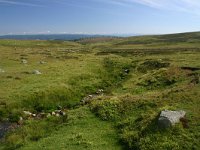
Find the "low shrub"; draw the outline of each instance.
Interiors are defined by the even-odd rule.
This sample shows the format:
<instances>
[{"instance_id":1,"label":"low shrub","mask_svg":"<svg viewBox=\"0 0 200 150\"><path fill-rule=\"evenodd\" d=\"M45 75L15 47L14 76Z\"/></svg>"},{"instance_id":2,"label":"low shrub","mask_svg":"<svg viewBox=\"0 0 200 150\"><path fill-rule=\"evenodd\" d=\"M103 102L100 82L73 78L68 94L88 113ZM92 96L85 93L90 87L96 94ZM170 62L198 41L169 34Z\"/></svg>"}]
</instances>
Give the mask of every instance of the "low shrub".
<instances>
[{"instance_id":1,"label":"low shrub","mask_svg":"<svg viewBox=\"0 0 200 150\"><path fill-rule=\"evenodd\" d=\"M161 68L165 68L170 66L170 63L166 62L159 61L157 60L148 60L138 66L137 69L139 72L143 73L147 73L147 71L153 70L157 70Z\"/></svg>"},{"instance_id":2,"label":"low shrub","mask_svg":"<svg viewBox=\"0 0 200 150\"><path fill-rule=\"evenodd\" d=\"M137 84L137 85L142 86L150 90L158 88L162 88L173 85L178 82L182 82L180 81L185 80L185 73L179 69L174 67L173 67L166 69L167 68L163 68L159 70L150 72L142 77Z\"/></svg>"},{"instance_id":3,"label":"low shrub","mask_svg":"<svg viewBox=\"0 0 200 150\"><path fill-rule=\"evenodd\" d=\"M120 114L119 110L120 108L120 101L117 99L109 99L107 100L101 100L91 103L91 105L90 105L93 112L103 120L117 120L115 119L119 118Z\"/></svg>"}]
</instances>

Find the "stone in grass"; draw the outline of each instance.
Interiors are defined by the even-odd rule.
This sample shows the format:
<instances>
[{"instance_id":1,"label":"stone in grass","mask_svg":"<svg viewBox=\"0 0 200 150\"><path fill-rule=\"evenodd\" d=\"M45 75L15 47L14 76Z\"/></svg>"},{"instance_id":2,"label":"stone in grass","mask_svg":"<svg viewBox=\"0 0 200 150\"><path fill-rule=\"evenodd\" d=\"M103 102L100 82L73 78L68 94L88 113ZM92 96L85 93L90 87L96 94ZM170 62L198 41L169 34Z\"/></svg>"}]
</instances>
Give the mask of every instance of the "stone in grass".
<instances>
[{"instance_id":1,"label":"stone in grass","mask_svg":"<svg viewBox=\"0 0 200 150\"><path fill-rule=\"evenodd\" d=\"M22 64L27 64L29 62L27 60L23 59L21 61Z\"/></svg>"},{"instance_id":2,"label":"stone in grass","mask_svg":"<svg viewBox=\"0 0 200 150\"><path fill-rule=\"evenodd\" d=\"M39 61L40 64L46 64L46 62L44 61Z\"/></svg>"},{"instance_id":3,"label":"stone in grass","mask_svg":"<svg viewBox=\"0 0 200 150\"><path fill-rule=\"evenodd\" d=\"M4 73L5 71L4 70L0 68L0 73Z\"/></svg>"},{"instance_id":4,"label":"stone in grass","mask_svg":"<svg viewBox=\"0 0 200 150\"><path fill-rule=\"evenodd\" d=\"M24 114L28 116L32 116L32 113L28 111L23 111Z\"/></svg>"},{"instance_id":5,"label":"stone in grass","mask_svg":"<svg viewBox=\"0 0 200 150\"><path fill-rule=\"evenodd\" d=\"M36 70L35 71L34 69L33 74L39 75L42 74L40 71Z\"/></svg>"},{"instance_id":6,"label":"stone in grass","mask_svg":"<svg viewBox=\"0 0 200 150\"><path fill-rule=\"evenodd\" d=\"M185 117L186 113L186 112L182 110L178 111L176 111L164 110L163 112L162 110L158 120L158 126L161 128L167 128L172 126L181 121L180 120L180 119Z\"/></svg>"},{"instance_id":7,"label":"stone in grass","mask_svg":"<svg viewBox=\"0 0 200 150\"><path fill-rule=\"evenodd\" d=\"M51 115L49 112L46 117L48 118L52 116Z\"/></svg>"}]
</instances>

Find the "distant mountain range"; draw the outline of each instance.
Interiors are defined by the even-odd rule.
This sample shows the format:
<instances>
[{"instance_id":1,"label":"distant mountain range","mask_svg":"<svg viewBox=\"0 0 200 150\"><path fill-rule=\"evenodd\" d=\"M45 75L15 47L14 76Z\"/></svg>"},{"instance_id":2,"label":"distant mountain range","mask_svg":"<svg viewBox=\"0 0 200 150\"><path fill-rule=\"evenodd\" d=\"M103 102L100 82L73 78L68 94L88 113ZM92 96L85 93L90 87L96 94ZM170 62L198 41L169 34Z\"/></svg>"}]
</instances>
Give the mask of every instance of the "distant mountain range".
<instances>
[{"instance_id":1,"label":"distant mountain range","mask_svg":"<svg viewBox=\"0 0 200 150\"><path fill-rule=\"evenodd\" d=\"M115 35L97 35L81 34L41 34L39 35L4 35L0 36L0 39L9 39L26 40L76 40L86 38L104 37L111 37Z\"/></svg>"},{"instance_id":2,"label":"distant mountain range","mask_svg":"<svg viewBox=\"0 0 200 150\"><path fill-rule=\"evenodd\" d=\"M32 35L0 35L0 39L8 39L25 40L77 40L85 38L89 38L102 37L122 37L135 36L138 34L119 34L105 35L101 35L95 34L97 35L89 34L36 34Z\"/></svg>"}]
</instances>

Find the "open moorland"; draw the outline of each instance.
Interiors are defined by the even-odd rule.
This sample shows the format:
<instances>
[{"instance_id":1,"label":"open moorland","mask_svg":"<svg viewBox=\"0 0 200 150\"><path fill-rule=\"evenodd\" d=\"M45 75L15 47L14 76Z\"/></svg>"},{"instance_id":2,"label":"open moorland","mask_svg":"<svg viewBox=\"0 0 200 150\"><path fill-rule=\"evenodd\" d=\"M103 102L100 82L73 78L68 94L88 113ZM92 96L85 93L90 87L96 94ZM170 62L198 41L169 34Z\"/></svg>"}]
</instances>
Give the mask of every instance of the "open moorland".
<instances>
[{"instance_id":1,"label":"open moorland","mask_svg":"<svg viewBox=\"0 0 200 150\"><path fill-rule=\"evenodd\" d=\"M74 41L57 41L52 40L48 41L38 40L0 40L0 149L39 150L52 150L56 149L77 150L121 150L125 149L142 150L200 150L200 86L200 32L167 35L145 36L122 38L103 37L101 38L90 38ZM158 118L162 110L182 110L186 112L186 116L178 123L168 128L160 128L158 125Z\"/></svg>"}]
</instances>

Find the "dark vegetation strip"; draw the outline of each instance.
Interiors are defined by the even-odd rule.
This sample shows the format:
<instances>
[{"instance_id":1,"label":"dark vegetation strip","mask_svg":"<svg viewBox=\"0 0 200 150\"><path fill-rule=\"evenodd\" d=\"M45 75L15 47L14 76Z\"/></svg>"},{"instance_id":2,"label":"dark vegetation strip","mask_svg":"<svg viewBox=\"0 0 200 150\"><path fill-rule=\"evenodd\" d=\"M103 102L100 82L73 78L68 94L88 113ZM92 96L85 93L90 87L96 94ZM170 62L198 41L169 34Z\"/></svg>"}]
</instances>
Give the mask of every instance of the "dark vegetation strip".
<instances>
[{"instance_id":1,"label":"dark vegetation strip","mask_svg":"<svg viewBox=\"0 0 200 150\"><path fill-rule=\"evenodd\" d=\"M148 48L144 49L107 49L96 53L96 55L100 55L115 54L127 54L125 53L130 54L173 54L179 52L186 52L191 51L200 52L200 48L157 48L149 49L151 48Z\"/></svg>"}]
</instances>

